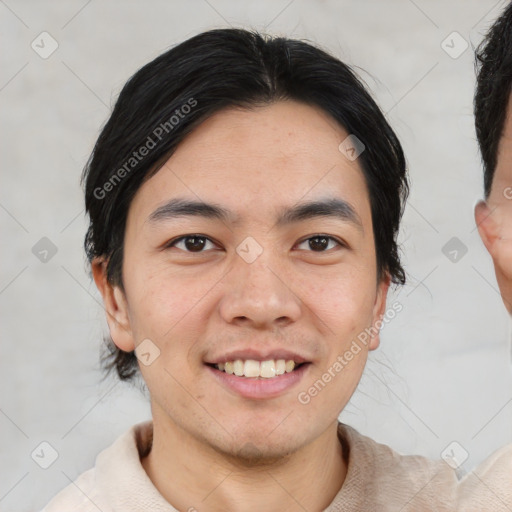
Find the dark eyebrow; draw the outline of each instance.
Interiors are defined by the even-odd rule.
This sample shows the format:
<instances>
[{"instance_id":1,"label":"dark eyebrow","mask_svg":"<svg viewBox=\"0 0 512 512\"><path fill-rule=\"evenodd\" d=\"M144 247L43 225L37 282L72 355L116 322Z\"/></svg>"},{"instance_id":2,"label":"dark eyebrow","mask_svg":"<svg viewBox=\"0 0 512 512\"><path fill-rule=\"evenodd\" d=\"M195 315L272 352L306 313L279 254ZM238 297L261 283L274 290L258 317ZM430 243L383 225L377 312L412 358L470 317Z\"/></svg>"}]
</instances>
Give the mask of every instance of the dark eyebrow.
<instances>
[{"instance_id":1,"label":"dark eyebrow","mask_svg":"<svg viewBox=\"0 0 512 512\"><path fill-rule=\"evenodd\" d=\"M285 209L278 218L276 224L278 227L306 220L317 217L333 217L353 224L363 232L363 225L361 219L354 209L347 201L337 198L327 198L329 199L311 201L311 202L300 203L290 208Z\"/></svg>"},{"instance_id":2,"label":"dark eyebrow","mask_svg":"<svg viewBox=\"0 0 512 512\"><path fill-rule=\"evenodd\" d=\"M349 203L339 198L328 198L323 200L317 200L298 204L283 210L278 217L275 225L280 227L317 217L333 217L353 224L363 232L363 227L360 217ZM229 210L219 205L181 198L174 198L158 208L149 215L146 222L153 223L178 217L197 216L209 219L219 220L227 224L234 224L238 222L237 216Z\"/></svg>"},{"instance_id":3,"label":"dark eyebrow","mask_svg":"<svg viewBox=\"0 0 512 512\"><path fill-rule=\"evenodd\" d=\"M176 198L169 201L152 212L146 220L150 223L156 223L160 221L181 217L192 216L198 216L209 219L219 220L226 223L235 223L235 218L234 214L219 205L211 204L199 201Z\"/></svg>"}]
</instances>

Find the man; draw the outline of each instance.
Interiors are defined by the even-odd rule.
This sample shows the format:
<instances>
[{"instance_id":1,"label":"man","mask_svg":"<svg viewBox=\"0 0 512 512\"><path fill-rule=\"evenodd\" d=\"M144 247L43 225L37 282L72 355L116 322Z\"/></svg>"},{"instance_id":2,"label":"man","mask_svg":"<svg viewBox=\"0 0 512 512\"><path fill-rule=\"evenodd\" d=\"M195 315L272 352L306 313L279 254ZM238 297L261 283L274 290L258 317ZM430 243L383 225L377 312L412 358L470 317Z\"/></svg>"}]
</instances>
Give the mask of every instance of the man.
<instances>
[{"instance_id":1,"label":"man","mask_svg":"<svg viewBox=\"0 0 512 512\"><path fill-rule=\"evenodd\" d=\"M476 131L484 166L484 186L485 200L478 203L475 208L475 219L482 240L493 259L496 275L502 298L508 312L512 314L512 94L512 2L491 27L477 51L476 58L478 71L474 105ZM499 449L462 481L459 490L459 508L464 511L480 510L507 511L512 509L512 444Z\"/></svg>"},{"instance_id":2,"label":"man","mask_svg":"<svg viewBox=\"0 0 512 512\"><path fill-rule=\"evenodd\" d=\"M95 466L57 496L45 510L202 511L363 511L453 510L457 479L447 464L413 456L401 456L337 421L358 384L369 352L379 346L378 330L386 315L386 296L390 283L404 283L404 273L398 257L396 238L408 189L405 161L399 141L365 88L345 64L308 43L280 38L266 38L246 30L226 29L198 34L147 64L126 83L84 172L86 207L91 220L85 245L96 284L103 297L113 348L105 363L127 381L140 371L151 396L152 421L137 425L98 456Z\"/></svg>"},{"instance_id":3,"label":"man","mask_svg":"<svg viewBox=\"0 0 512 512\"><path fill-rule=\"evenodd\" d=\"M503 300L508 312L512 315L512 94L512 4L509 4L503 13L490 29L477 54L477 63L479 67L474 105L476 130L484 167L485 201L480 201L475 208L475 218L479 233L494 262L496 276Z\"/></svg>"}]
</instances>

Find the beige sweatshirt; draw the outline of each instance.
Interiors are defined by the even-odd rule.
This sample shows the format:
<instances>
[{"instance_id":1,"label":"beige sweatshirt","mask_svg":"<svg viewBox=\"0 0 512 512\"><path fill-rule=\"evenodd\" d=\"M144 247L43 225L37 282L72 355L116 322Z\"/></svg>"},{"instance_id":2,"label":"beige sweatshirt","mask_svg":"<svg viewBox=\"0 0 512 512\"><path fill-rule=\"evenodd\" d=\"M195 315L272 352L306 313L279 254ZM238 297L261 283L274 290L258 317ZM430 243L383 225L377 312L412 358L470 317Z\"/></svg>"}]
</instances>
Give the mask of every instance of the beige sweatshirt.
<instances>
[{"instance_id":1,"label":"beige sweatshirt","mask_svg":"<svg viewBox=\"0 0 512 512\"><path fill-rule=\"evenodd\" d=\"M512 444L498 451L476 470L459 482L453 470L443 461L434 461L418 456L403 456L359 433L351 427L340 423L338 427L338 436L346 450L348 463L346 478L341 489L325 512L429 512L440 511L489 512L512 512ZM95 467L82 474L55 497L42 512L147 512L177 512L174 508L162 497L145 472L139 460L151 450L152 422L148 421L134 426L97 456Z\"/></svg>"}]
</instances>

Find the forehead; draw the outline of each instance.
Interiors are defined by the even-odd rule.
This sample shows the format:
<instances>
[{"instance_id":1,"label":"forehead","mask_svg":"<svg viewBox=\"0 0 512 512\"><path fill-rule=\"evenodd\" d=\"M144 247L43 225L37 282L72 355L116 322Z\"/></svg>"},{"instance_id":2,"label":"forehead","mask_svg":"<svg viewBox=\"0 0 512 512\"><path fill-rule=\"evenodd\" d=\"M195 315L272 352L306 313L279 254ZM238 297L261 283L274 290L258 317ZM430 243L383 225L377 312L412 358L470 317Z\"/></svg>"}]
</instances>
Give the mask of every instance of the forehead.
<instances>
[{"instance_id":1,"label":"forehead","mask_svg":"<svg viewBox=\"0 0 512 512\"><path fill-rule=\"evenodd\" d=\"M284 101L251 110L231 108L216 113L201 124L184 140L164 166L141 187L133 201L130 213L147 217L153 209L177 196L224 205L239 213L238 217L243 220L245 216L270 214L282 209L282 205L291 205L301 201L323 197L338 197L350 203L364 222L370 211L365 181L358 160L350 161L338 147L350 134L321 109L292 101Z\"/></svg>"}]
</instances>

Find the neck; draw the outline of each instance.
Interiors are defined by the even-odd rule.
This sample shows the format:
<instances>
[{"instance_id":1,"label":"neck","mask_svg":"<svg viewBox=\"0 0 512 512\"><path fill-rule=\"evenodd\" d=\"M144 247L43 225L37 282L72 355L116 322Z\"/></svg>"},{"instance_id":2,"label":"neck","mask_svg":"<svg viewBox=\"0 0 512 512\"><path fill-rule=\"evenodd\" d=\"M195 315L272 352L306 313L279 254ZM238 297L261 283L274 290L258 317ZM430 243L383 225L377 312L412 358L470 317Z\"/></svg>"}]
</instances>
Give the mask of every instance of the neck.
<instances>
[{"instance_id":1,"label":"neck","mask_svg":"<svg viewBox=\"0 0 512 512\"><path fill-rule=\"evenodd\" d=\"M154 414L153 431L153 444L150 453L142 460L142 464L149 477L162 496L177 510L212 512L231 510L246 512L265 510L275 510L290 512L309 510L322 510L328 507L340 489L346 476L346 464L344 460L342 446L337 435L337 422L333 422L318 438L285 458L266 464L244 465L232 457L222 455L211 446L194 437L171 421L160 422Z\"/></svg>"}]
</instances>

